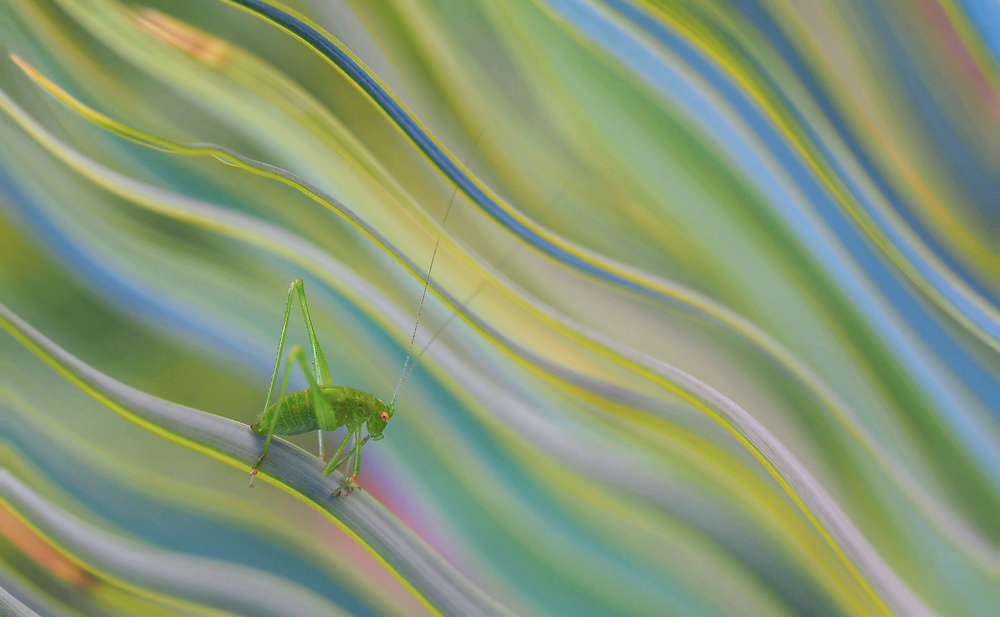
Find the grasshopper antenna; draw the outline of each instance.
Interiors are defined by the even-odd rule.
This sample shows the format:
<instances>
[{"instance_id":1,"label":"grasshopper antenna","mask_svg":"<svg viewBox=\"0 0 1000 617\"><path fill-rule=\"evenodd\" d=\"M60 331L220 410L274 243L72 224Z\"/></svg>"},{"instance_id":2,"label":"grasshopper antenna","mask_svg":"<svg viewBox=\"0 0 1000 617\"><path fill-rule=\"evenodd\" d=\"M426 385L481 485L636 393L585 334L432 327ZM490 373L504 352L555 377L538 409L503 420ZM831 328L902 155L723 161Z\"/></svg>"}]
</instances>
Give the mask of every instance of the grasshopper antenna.
<instances>
[{"instance_id":1,"label":"grasshopper antenna","mask_svg":"<svg viewBox=\"0 0 1000 617\"><path fill-rule=\"evenodd\" d=\"M426 352L441 333L447 328L457 315L457 313L452 313L449 317L432 336L425 346L420 350L415 358L412 366L405 372L404 383L412 372L422 356ZM479 284L477 288L462 304L469 305L485 288L488 282L484 280ZM498 270L511 257L516 253L518 246L515 249L508 253L497 265ZM404 370L407 368L404 363Z\"/></svg>"},{"instance_id":2,"label":"grasshopper antenna","mask_svg":"<svg viewBox=\"0 0 1000 617\"><path fill-rule=\"evenodd\" d=\"M405 381L409 374L406 370L410 359L426 295L433 266L440 243L440 235L435 244L426 277L425 284L419 305L416 317L416 321L409 345L405 361L392 398L390 402L389 407L393 405L398 392ZM457 183L447 205L445 214L442 221L442 231L446 223L451 209L458 190ZM485 131L485 127L480 133L475 142L473 148L465 162L465 166L468 166Z\"/></svg>"},{"instance_id":3,"label":"grasshopper antenna","mask_svg":"<svg viewBox=\"0 0 1000 617\"><path fill-rule=\"evenodd\" d=\"M457 317L458 313L453 312L448 318L431 337L424 347L420 350L414 359L413 364L405 374L403 381L405 383L419 361L428 350L438 337L452 322ZM484 279L462 304L468 306L486 288L488 281ZM501 270L508 261L518 252L522 245L517 245L512 249L495 265L496 270ZM559 190L556 198L552 201L551 206L553 209L560 203L563 193L564 185Z\"/></svg>"}]
</instances>

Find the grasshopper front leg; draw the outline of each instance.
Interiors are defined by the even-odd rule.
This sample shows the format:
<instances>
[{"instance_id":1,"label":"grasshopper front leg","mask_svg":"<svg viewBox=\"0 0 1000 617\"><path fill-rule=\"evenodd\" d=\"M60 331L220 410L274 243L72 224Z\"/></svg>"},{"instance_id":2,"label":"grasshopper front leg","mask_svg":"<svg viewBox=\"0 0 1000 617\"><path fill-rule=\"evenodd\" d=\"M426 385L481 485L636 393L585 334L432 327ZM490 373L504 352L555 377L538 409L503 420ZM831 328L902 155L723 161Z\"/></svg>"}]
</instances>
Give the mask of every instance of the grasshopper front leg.
<instances>
[{"instance_id":1,"label":"grasshopper front leg","mask_svg":"<svg viewBox=\"0 0 1000 617\"><path fill-rule=\"evenodd\" d=\"M340 486L334 491L333 496L340 496L345 488L347 488L357 477L360 471L360 455L361 449L365 442L363 441L358 441L353 451L354 457L351 474L349 475L345 473L344 479ZM360 432L358 432L355 437L360 438Z\"/></svg>"},{"instance_id":2,"label":"grasshopper front leg","mask_svg":"<svg viewBox=\"0 0 1000 617\"><path fill-rule=\"evenodd\" d=\"M363 446L369 441L370 437L366 435L362 440L360 437L360 430L354 432L355 442L355 447L342 458L338 460L333 459L324 471L324 476L328 475L353 456L353 463L351 473L348 475L345 471L345 476L343 481L339 487L333 492L333 496L340 496L345 488L350 488L351 483L356 479L360 471L360 453Z\"/></svg>"}]
</instances>

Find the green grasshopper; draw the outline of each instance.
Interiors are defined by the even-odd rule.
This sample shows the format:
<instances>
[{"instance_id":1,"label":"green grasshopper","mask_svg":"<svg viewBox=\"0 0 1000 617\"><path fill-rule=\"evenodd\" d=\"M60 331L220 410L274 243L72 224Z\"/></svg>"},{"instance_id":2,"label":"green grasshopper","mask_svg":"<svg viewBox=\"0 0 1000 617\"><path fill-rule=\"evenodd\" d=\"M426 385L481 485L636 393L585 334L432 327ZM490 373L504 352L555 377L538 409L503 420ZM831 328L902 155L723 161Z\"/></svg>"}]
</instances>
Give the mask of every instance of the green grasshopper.
<instances>
[{"instance_id":1,"label":"green grasshopper","mask_svg":"<svg viewBox=\"0 0 1000 617\"><path fill-rule=\"evenodd\" d=\"M250 427L253 432L266 436L262 452L251 470L251 488L258 467L264 459L274 434L291 435L318 430L320 458L323 458L323 431L333 431L345 425L348 430L322 475L327 476L353 456L351 471L333 495L339 496L359 475L361 448L370 440L376 441L383 438L383 432L394 413L394 399L387 405L369 393L347 386L335 385L310 317L302 279L296 279L290 284L276 361L264 409L257 422ZM312 358L312 371L306 361L303 348L297 344L290 351L276 403L271 402L275 387L294 297L297 293L306 327ZM289 374L297 360L309 382L309 388L285 396ZM353 437L354 448L341 458L342 453ZM362 439L361 432L366 426L368 434Z\"/></svg>"},{"instance_id":2,"label":"green grasshopper","mask_svg":"<svg viewBox=\"0 0 1000 617\"><path fill-rule=\"evenodd\" d=\"M293 435L317 430L319 439L319 457L323 459L323 431L333 431L343 426L349 429L322 473L327 476L353 456L351 472L332 495L340 496L345 489L353 490L352 484L360 472L360 450L369 440L376 441L383 439L383 432L394 413L394 402L401 386L409 374L406 369L410 359L430 278L439 243L435 244L406 358L391 401L388 405L373 395L345 385L334 385L331 373L311 321L302 280L297 278L290 284L275 365L264 410L250 429L255 433L266 436L262 452L250 471L252 489L254 477L269 448L273 435ZM299 298L312 356L312 371L305 358L303 349L299 344L293 347L288 356L276 403L271 402L276 383L295 294ZM307 378L309 388L285 395L291 370L296 360ZM352 449L340 459L341 455L352 438L354 444ZM367 428L367 436L361 438L362 428Z\"/></svg>"}]
</instances>

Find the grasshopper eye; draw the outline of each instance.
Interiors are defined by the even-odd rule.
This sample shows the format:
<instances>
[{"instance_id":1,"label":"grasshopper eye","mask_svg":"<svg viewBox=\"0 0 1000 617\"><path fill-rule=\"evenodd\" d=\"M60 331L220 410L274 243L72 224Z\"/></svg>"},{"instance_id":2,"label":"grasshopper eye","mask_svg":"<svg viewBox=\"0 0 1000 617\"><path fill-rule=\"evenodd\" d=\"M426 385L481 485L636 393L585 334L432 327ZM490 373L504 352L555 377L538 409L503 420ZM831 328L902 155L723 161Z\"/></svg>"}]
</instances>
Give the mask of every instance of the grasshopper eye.
<instances>
[{"instance_id":1,"label":"grasshopper eye","mask_svg":"<svg viewBox=\"0 0 1000 617\"><path fill-rule=\"evenodd\" d=\"M380 413L380 416L382 420L387 421L389 420L389 414L386 412L384 411Z\"/></svg>"}]
</instances>

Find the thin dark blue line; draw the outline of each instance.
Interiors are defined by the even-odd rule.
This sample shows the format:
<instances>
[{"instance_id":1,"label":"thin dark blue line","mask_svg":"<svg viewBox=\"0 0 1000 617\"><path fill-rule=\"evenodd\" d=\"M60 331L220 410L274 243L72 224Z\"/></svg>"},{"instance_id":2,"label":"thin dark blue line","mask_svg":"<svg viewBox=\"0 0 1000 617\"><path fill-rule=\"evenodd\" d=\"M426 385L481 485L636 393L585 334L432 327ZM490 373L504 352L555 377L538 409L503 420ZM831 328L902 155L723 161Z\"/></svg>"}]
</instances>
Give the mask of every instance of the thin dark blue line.
<instances>
[{"instance_id":1,"label":"thin dark blue line","mask_svg":"<svg viewBox=\"0 0 1000 617\"><path fill-rule=\"evenodd\" d=\"M547 254L598 277L650 295L661 297L686 310L691 309L661 292L603 269L548 241L507 212L492 198L471 180L415 121L399 103L349 55L312 27L284 11L258 0L226 0L265 17L297 36L333 62L364 90L389 116L404 132L458 188L496 220L517 235Z\"/></svg>"}]
</instances>

